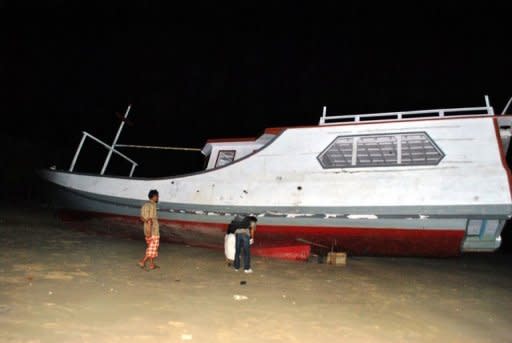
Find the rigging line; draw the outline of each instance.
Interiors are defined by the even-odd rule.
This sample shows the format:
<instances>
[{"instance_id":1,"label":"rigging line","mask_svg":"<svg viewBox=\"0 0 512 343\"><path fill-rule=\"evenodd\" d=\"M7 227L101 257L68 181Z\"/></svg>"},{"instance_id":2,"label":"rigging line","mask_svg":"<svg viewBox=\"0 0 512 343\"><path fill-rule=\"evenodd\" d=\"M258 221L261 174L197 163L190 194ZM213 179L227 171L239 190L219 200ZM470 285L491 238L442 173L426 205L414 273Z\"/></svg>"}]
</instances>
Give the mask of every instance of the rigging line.
<instances>
[{"instance_id":1,"label":"rigging line","mask_svg":"<svg viewBox=\"0 0 512 343\"><path fill-rule=\"evenodd\" d=\"M202 151L201 149L197 148L178 147L158 146L135 145L120 144L116 144L115 147L128 148L152 149L165 150L186 151Z\"/></svg>"}]
</instances>

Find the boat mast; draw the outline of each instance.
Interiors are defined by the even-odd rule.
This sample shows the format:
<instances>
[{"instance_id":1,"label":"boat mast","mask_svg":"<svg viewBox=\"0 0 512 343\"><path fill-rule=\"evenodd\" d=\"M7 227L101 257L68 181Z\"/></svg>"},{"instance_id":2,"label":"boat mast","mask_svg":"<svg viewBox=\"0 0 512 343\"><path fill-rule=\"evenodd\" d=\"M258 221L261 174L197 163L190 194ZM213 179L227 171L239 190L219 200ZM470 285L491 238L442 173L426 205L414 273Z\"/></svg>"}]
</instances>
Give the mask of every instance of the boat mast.
<instances>
[{"instance_id":1,"label":"boat mast","mask_svg":"<svg viewBox=\"0 0 512 343\"><path fill-rule=\"evenodd\" d=\"M101 171L99 174L104 175L105 172L111 157L113 151L115 147L125 123L128 116L131 108L131 103L127 108L123 119L121 122L113 142L109 150L106 158Z\"/></svg>"}]
</instances>

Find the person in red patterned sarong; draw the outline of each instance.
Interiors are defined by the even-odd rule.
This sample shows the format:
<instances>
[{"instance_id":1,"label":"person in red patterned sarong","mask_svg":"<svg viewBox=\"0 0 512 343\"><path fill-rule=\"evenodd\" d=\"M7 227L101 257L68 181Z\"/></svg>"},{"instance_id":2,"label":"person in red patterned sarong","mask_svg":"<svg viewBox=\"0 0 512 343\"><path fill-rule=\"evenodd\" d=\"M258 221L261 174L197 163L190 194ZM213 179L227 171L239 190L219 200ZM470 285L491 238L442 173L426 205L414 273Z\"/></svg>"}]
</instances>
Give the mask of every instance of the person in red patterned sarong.
<instances>
[{"instance_id":1,"label":"person in red patterned sarong","mask_svg":"<svg viewBox=\"0 0 512 343\"><path fill-rule=\"evenodd\" d=\"M144 204L141 209L141 219L144 224L144 233L147 246L144 258L138 262L138 263L141 268L145 268L146 261L149 260L150 264L148 269L153 269L157 268L153 261L158 256L159 238L160 240L159 227L157 215L157 204L159 200L159 195L157 190L150 190L148 195L149 201Z\"/></svg>"}]
</instances>

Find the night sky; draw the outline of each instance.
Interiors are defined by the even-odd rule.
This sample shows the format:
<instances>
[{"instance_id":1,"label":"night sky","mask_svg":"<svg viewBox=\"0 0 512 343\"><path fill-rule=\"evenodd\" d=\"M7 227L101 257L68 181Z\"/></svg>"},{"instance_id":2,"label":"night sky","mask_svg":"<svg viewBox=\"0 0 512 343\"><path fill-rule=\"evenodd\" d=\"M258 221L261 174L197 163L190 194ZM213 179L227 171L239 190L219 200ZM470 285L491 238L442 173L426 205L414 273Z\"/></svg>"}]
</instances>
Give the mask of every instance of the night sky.
<instances>
[{"instance_id":1,"label":"night sky","mask_svg":"<svg viewBox=\"0 0 512 343\"><path fill-rule=\"evenodd\" d=\"M266 7L253 3L234 7L208 6L173 7L167 10L155 8L145 1L119 8L68 6L65 1L48 1L36 8L24 1L0 1L2 10L0 69L0 95L2 160L2 188L5 195L22 193L35 168L53 165L67 169L84 130L110 143L119 123L115 113L123 113L129 103L133 105L130 117L135 126L126 126L119 143L194 147L201 148L207 138L257 136L268 126L316 125L324 104L331 113L358 113L485 105L483 95L488 93L496 111L501 111L512 92L510 41L512 31L507 17L508 9L486 5L400 6L351 5L347 1L316 8L286 2ZM202 169L203 159L201 153L124 150L140 164L136 176L165 176ZM86 145L77 167L79 171L99 172L106 151L91 142ZM117 158L108 172L126 175L130 166Z\"/></svg>"}]
</instances>

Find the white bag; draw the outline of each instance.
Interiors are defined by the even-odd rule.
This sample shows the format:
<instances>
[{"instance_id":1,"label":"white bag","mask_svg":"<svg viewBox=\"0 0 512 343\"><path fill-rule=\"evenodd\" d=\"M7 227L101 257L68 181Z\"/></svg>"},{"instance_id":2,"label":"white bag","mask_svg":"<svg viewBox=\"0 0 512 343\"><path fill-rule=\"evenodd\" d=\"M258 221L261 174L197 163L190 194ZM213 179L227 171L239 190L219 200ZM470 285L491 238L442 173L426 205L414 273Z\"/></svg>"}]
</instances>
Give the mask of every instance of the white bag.
<instances>
[{"instance_id":1,"label":"white bag","mask_svg":"<svg viewBox=\"0 0 512 343\"><path fill-rule=\"evenodd\" d=\"M225 255L227 259L232 261L235 259L236 245L236 238L235 234L231 233L232 234L226 234L225 237L224 247L225 249Z\"/></svg>"}]
</instances>

